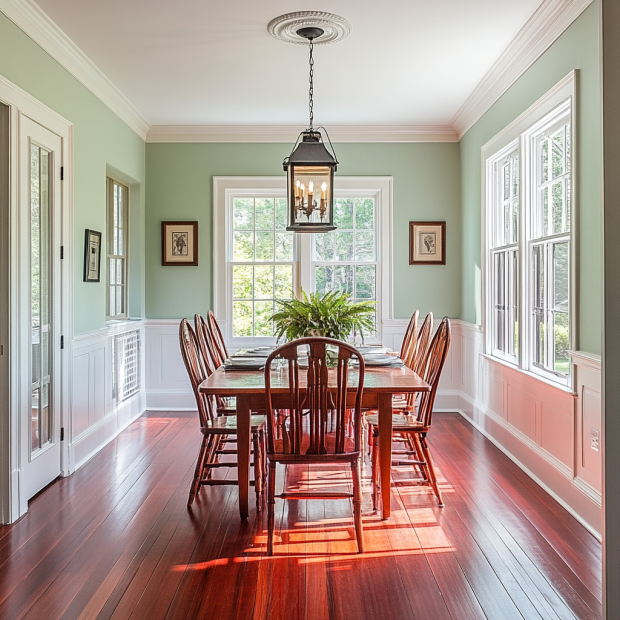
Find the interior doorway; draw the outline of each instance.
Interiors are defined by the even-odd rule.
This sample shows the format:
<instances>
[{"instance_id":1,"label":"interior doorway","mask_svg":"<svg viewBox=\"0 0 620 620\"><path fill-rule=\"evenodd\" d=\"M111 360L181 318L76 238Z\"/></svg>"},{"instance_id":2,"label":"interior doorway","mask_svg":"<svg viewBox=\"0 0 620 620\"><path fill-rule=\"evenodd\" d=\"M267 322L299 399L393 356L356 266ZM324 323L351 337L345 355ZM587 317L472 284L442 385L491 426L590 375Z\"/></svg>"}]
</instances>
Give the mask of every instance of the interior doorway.
<instances>
[{"instance_id":1,"label":"interior doorway","mask_svg":"<svg viewBox=\"0 0 620 620\"><path fill-rule=\"evenodd\" d=\"M68 475L73 469L68 445L71 437L70 394L72 317L71 312L72 286L72 124L0 75L0 523L12 523L27 512L29 499L60 475Z\"/></svg>"}]
</instances>

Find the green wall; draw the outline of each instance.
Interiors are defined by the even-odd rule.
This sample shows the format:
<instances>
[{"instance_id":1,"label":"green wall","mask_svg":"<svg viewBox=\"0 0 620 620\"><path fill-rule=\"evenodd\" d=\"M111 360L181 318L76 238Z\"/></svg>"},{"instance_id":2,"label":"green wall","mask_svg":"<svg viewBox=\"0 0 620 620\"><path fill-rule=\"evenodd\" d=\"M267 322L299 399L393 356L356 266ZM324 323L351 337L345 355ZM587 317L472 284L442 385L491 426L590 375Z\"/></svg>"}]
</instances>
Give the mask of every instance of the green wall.
<instances>
[{"instance_id":1,"label":"green wall","mask_svg":"<svg viewBox=\"0 0 620 620\"><path fill-rule=\"evenodd\" d=\"M74 334L105 327L105 279L103 271L106 257L102 257L102 281L98 283L82 283L84 231L88 227L105 233L105 186L106 170L111 167L121 172L132 184L130 217L131 295L129 309L131 316L144 316L144 280L143 267L144 225L144 141L96 97L4 15L0 12L0 74L20 87L71 122L74 130L74 210Z\"/></svg>"},{"instance_id":2,"label":"green wall","mask_svg":"<svg viewBox=\"0 0 620 620\"><path fill-rule=\"evenodd\" d=\"M206 312L212 305L212 176L250 176L283 175L282 161L290 152L293 144L146 144L146 316L150 318L178 318ZM417 307L423 314L431 310L438 316L458 317L460 312L461 243L460 226L460 176L458 143L422 143L418 144L335 144L340 163L337 175L354 176L391 175L394 179L393 231L394 243L394 291L395 317L408 318ZM443 266L409 266L408 261L408 224L409 220L447 220L447 264ZM199 267L161 267L161 220L178 220L199 221Z\"/></svg>"},{"instance_id":3,"label":"green wall","mask_svg":"<svg viewBox=\"0 0 620 620\"><path fill-rule=\"evenodd\" d=\"M576 147L577 191L578 195L576 232L578 241L578 340L577 349L597 354L601 351L602 249L601 185L602 175L601 90L599 52L599 1L595 0L584 12L532 66L484 115L461 139L460 146L462 189L462 242L463 254L461 319L480 324L482 320L480 267L481 259L481 147L524 111L574 68L579 70L577 94L577 117L575 121L578 141Z\"/></svg>"}]
</instances>

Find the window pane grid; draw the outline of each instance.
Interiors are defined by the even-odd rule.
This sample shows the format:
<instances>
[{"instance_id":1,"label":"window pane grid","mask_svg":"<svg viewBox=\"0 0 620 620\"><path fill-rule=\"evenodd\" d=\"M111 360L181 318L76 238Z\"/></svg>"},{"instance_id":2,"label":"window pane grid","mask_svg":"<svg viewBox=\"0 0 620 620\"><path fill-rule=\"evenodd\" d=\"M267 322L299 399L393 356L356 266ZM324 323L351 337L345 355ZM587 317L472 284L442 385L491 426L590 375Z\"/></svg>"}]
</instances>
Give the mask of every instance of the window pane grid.
<instances>
[{"instance_id":1,"label":"window pane grid","mask_svg":"<svg viewBox=\"0 0 620 620\"><path fill-rule=\"evenodd\" d=\"M293 294L293 234L286 231L287 200L283 198L269 197L246 197L233 199L232 222L232 267L233 337L273 337L273 325L269 318L277 309L276 299L291 299Z\"/></svg>"},{"instance_id":2,"label":"window pane grid","mask_svg":"<svg viewBox=\"0 0 620 620\"><path fill-rule=\"evenodd\" d=\"M112 178L108 178L108 218L107 241L107 267L106 271L107 285L107 303L106 314L109 319L124 318L127 314L127 294L126 290L127 270L127 238L128 200L128 188Z\"/></svg>"},{"instance_id":3,"label":"window pane grid","mask_svg":"<svg viewBox=\"0 0 620 620\"><path fill-rule=\"evenodd\" d=\"M354 198L345 197L334 199L334 220L337 230L327 233L313 236L313 273L316 292L322 295L326 292L335 290L348 293L354 302L377 300L377 273L376 206L373 198Z\"/></svg>"}]
</instances>

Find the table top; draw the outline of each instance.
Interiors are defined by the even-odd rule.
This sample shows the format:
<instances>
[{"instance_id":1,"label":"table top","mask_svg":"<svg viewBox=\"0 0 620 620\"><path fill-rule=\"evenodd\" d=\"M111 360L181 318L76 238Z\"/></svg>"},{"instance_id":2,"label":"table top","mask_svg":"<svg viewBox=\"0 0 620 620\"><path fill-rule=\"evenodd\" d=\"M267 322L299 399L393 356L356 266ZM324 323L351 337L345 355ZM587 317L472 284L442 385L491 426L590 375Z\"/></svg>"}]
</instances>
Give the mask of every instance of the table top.
<instances>
[{"instance_id":1,"label":"table top","mask_svg":"<svg viewBox=\"0 0 620 620\"><path fill-rule=\"evenodd\" d=\"M432 387L406 366L399 367L366 367L364 378L364 391L377 393L398 393L429 392ZM263 393L265 388L264 379L264 371L226 371L221 367L200 384L199 391L206 394L216 394L222 396L233 396L244 393L249 394ZM271 387L274 392L288 392L289 387L288 376L288 368L280 371L272 370L271 377ZM351 370L349 390L354 390L357 383L357 370ZM305 373L300 371L300 387L304 389L305 379ZM330 371L330 375L334 375L333 386L336 390L335 372Z\"/></svg>"}]
</instances>

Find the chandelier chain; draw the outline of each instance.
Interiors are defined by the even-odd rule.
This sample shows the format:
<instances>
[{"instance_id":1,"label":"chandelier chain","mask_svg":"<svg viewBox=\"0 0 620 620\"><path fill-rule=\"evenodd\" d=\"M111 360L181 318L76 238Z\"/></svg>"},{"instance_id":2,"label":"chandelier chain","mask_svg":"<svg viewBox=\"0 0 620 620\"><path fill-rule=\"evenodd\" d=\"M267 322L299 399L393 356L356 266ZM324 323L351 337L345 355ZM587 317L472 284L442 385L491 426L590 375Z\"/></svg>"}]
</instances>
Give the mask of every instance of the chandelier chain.
<instances>
[{"instance_id":1,"label":"chandelier chain","mask_svg":"<svg viewBox=\"0 0 620 620\"><path fill-rule=\"evenodd\" d=\"M313 40L314 39L310 38L309 51L309 64L310 68L309 77L309 103L310 125L310 130L313 131L313 80L314 70L313 47Z\"/></svg>"}]
</instances>

